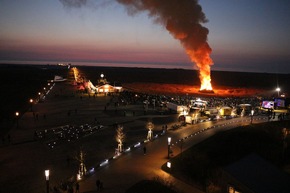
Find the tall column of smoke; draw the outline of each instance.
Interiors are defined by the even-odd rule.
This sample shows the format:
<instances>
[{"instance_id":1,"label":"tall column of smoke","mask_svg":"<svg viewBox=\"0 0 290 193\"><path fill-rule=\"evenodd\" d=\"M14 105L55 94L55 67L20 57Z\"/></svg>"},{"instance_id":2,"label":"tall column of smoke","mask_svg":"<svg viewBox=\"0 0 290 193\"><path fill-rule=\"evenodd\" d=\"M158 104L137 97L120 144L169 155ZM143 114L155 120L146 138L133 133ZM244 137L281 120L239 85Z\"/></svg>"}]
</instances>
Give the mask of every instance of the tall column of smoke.
<instances>
[{"instance_id":1,"label":"tall column of smoke","mask_svg":"<svg viewBox=\"0 0 290 193\"><path fill-rule=\"evenodd\" d=\"M195 63L199 69L199 76L201 83L200 90L212 90L210 71L210 66L214 64L210 57L211 49L207 42L208 29L200 24L208 22L197 0L116 0L117 2L126 6L129 14L134 14L143 11L148 11L150 17L152 17L156 23L163 25L171 33L174 38L178 39L185 49L191 60L191 61ZM76 7L80 7L88 4L88 0L59 0L65 6Z\"/></svg>"},{"instance_id":2,"label":"tall column of smoke","mask_svg":"<svg viewBox=\"0 0 290 193\"><path fill-rule=\"evenodd\" d=\"M201 23L207 22L205 15L202 11L202 9L197 0L118 0L116 1L126 6L130 15L141 11L148 11L150 17L154 18L154 21L161 24L165 26L167 30L171 33L173 37L179 40L185 49L191 60L191 61L195 63L199 69L199 76L201 83L200 90L212 90L210 72L210 66L214 64L210 57L211 49L207 42L208 29L202 26Z\"/></svg>"}]
</instances>

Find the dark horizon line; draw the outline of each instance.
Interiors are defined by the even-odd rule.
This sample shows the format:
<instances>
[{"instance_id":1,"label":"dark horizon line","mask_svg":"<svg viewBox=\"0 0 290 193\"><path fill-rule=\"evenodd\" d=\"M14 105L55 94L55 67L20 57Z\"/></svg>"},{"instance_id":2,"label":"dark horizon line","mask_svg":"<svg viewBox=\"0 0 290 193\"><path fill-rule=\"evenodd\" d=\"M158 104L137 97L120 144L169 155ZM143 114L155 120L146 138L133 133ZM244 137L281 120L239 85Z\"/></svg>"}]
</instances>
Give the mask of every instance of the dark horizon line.
<instances>
[{"instance_id":1,"label":"dark horizon line","mask_svg":"<svg viewBox=\"0 0 290 193\"><path fill-rule=\"evenodd\" d=\"M99 68L97 67L104 68L127 68L146 69L157 69L176 70L184 70L195 71L199 71L198 69L180 68L175 67L169 68L161 68L160 66L156 67L149 67L135 66L129 67L131 66L108 66L88 65L85 64L81 65L77 65L71 64L74 62L56 62L55 60L55 64L47 63L48 64L34 63L36 64L28 63L20 63L14 62L16 63L1 62L0 60L0 65L17 65L36 66L59 66L61 65L57 65L62 63L67 65L69 64L73 67L94 67ZM244 73L248 73L267 74L276 74L276 75L280 74L285 75L290 74L289 72L281 73L283 72L278 72L274 73L272 72L252 71L231 70L213 69L211 69L212 72L225 72ZM101 63L122 64L127 64L124 62L95 62L97 63ZM137 63L130 63L133 64L137 64ZM142 64L143 63L139 63L138 64ZM155 63L151 63L152 65Z\"/></svg>"}]
</instances>

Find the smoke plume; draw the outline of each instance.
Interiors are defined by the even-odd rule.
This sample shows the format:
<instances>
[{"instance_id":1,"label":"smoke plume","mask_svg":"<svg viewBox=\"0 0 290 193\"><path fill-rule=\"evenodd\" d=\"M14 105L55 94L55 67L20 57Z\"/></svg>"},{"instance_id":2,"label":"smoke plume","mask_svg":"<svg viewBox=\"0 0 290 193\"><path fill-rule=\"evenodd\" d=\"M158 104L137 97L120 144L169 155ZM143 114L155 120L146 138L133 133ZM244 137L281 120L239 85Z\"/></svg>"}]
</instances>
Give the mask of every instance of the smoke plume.
<instances>
[{"instance_id":1,"label":"smoke plume","mask_svg":"<svg viewBox=\"0 0 290 193\"><path fill-rule=\"evenodd\" d=\"M201 83L201 90L212 90L211 85L210 70L210 66L214 64L210 57L211 49L207 42L207 36L209 32L207 28L204 27L200 24L207 22L205 15L202 10L201 6L198 4L198 0L118 0L116 1L126 6L129 14L134 14L140 11L148 11L150 17L152 17L156 23L163 25L170 33L175 39L178 39L185 49L191 60L191 61L195 63L199 69L199 76Z\"/></svg>"},{"instance_id":2,"label":"smoke plume","mask_svg":"<svg viewBox=\"0 0 290 193\"><path fill-rule=\"evenodd\" d=\"M154 22L163 25L175 39L178 39L185 49L192 62L199 68L199 76L201 83L200 90L212 90L210 71L210 66L214 64L210 57L211 51L212 51L207 41L209 30L200 24L208 22L202 10L201 6L198 4L198 0L115 0L126 7L129 14L132 15L142 11L147 11L150 17L154 19ZM64 6L75 7L80 7L88 5L88 0L59 0Z\"/></svg>"}]
</instances>

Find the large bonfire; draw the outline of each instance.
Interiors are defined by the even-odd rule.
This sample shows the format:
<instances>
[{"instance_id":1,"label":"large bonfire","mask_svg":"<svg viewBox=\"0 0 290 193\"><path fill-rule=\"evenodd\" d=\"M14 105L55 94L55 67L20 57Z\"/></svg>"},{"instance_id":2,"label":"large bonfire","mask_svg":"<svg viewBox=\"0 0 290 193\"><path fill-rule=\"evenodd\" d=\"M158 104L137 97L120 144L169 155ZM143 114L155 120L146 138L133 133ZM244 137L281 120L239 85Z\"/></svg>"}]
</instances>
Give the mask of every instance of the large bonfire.
<instances>
[{"instance_id":1,"label":"large bonfire","mask_svg":"<svg viewBox=\"0 0 290 193\"><path fill-rule=\"evenodd\" d=\"M119 3L125 5L130 15L143 11L147 11L149 16L153 18L155 22L164 26L174 38L179 40L183 47L184 47L192 62L195 63L199 70L199 76L201 84L200 91L206 91L204 92L212 91L210 67L214 63L210 57L211 51L212 51L207 41L207 37L209 32L207 28L201 25L202 23L206 23L207 21L206 17L202 10L201 6L198 4L198 0L115 0ZM65 6L80 7L89 3L85 0L60 0Z\"/></svg>"},{"instance_id":2,"label":"large bonfire","mask_svg":"<svg viewBox=\"0 0 290 193\"><path fill-rule=\"evenodd\" d=\"M148 11L150 17L153 17L155 22L164 25L166 28L175 39L178 39L185 49L191 60L199 69L199 76L201 84L200 89L202 91L212 91L210 67L214 63L210 57L211 49L207 42L208 29L200 24L207 22L205 15L202 10L201 6L199 5L197 0L184 0L180 1L174 0L116 0L120 3L126 5L130 14L139 12L140 11Z\"/></svg>"}]
</instances>

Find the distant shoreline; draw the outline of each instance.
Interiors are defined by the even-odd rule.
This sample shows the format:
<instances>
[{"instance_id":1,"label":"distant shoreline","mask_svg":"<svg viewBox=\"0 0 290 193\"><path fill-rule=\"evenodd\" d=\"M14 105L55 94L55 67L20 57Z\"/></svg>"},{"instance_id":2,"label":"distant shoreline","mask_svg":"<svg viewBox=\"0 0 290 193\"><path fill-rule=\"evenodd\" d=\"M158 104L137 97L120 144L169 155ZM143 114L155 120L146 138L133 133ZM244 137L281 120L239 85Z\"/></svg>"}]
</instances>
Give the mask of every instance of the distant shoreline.
<instances>
[{"instance_id":1,"label":"distant shoreline","mask_svg":"<svg viewBox=\"0 0 290 193\"><path fill-rule=\"evenodd\" d=\"M58 66L56 65L60 63L67 64L71 64L72 66L81 67L96 67L107 68L105 67L112 68L126 68L147 69L163 69L167 70L167 69L171 70L174 69L179 70L183 70L198 71L194 65L194 64L189 63L181 64L179 69L177 66L176 68L177 64L152 63L148 63L118 62L69 62L47 61L9 61L5 60L1 61L0 59L0 65L24 65L51 66ZM290 73L283 73L281 72L277 73L269 72L247 71L230 70L214 69L214 65L211 71L212 72L223 72L244 73L248 73L269 74L273 74L278 75L282 74L282 75L286 74L290 75Z\"/></svg>"}]
</instances>

